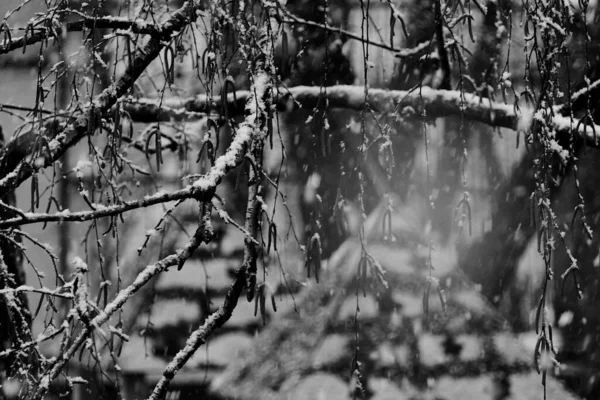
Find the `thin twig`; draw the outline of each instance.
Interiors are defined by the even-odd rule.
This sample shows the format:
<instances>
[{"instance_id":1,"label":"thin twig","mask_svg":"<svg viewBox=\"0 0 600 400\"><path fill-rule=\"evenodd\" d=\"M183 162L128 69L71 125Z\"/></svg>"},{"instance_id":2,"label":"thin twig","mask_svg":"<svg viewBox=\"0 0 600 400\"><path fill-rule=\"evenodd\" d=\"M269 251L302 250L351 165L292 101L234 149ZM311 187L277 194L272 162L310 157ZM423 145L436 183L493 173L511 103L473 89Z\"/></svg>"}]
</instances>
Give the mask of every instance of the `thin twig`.
<instances>
[{"instance_id":1,"label":"thin twig","mask_svg":"<svg viewBox=\"0 0 600 400\"><path fill-rule=\"evenodd\" d=\"M449 90L451 87L451 72L448 54L445 47L444 32L444 26L446 23L441 7L441 0L434 0L435 20L436 18L435 29L437 44L443 77L440 86L441 89Z\"/></svg>"}]
</instances>

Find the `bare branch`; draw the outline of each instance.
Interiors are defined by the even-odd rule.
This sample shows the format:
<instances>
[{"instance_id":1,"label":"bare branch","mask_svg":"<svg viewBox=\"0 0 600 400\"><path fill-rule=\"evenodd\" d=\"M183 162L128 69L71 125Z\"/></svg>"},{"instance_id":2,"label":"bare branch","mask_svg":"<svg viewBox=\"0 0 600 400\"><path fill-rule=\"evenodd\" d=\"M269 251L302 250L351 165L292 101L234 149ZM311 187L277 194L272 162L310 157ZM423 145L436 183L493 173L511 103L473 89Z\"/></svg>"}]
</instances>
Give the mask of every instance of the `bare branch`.
<instances>
[{"instance_id":1,"label":"bare branch","mask_svg":"<svg viewBox=\"0 0 600 400\"><path fill-rule=\"evenodd\" d=\"M223 305L214 313L209 316L203 325L191 334L184 348L180 350L166 368L148 400L157 400L162 398L175 375L185 364L214 331L229 320L237 304L241 292L246 289L249 302L254 294L256 282L257 244L258 212L257 208L260 191L260 178L262 171L263 146L267 131L266 127L270 122L267 117L271 101L266 98L271 96L272 81L263 69L263 65L259 64L251 77L253 83L244 102L246 117L244 121L237 130L236 135L228 150L238 149L238 155L227 160L223 156L218 159L210 173L195 181L194 186L201 187L212 184L213 180L219 180L223 179L212 172L217 166L232 162L239 163L239 155L246 153L246 157L252 164L248 177L248 197L245 218L245 231L250 234L245 239L244 259L241 267L237 270L235 278L227 294Z\"/></svg>"},{"instance_id":2,"label":"bare branch","mask_svg":"<svg viewBox=\"0 0 600 400\"><path fill-rule=\"evenodd\" d=\"M42 333L34 340L24 343L20 346L5 350L0 352L0 359L4 358L11 355L28 349L32 347L37 346L44 342L52 339L62 333L66 328L66 326L61 326L60 328L56 329L52 327L50 328L50 332L46 333Z\"/></svg>"},{"instance_id":3,"label":"bare branch","mask_svg":"<svg viewBox=\"0 0 600 400\"><path fill-rule=\"evenodd\" d=\"M25 213L20 217L13 218L0 221L0 228L6 228L21 225L25 225L44 222L81 222L118 215L131 210L148 207L166 202L196 198L206 201L211 197L210 191L204 191L196 187L188 186L186 188L171 192L159 192L153 195L144 197L143 199L128 201L121 204L110 206L105 206L101 204L92 204L97 210L91 211L74 212L67 210L52 214L38 213Z\"/></svg>"},{"instance_id":4,"label":"bare branch","mask_svg":"<svg viewBox=\"0 0 600 400\"><path fill-rule=\"evenodd\" d=\"M202 325L192 333L188 339L184 348L180 350L170 363L166 367L162 377L155 387L148 400L156 400L161 399L175 375L186 363L190 359L200 346L206 343L211 334L229 320L237 304L239 298L244 288L246 273L246 266L243 265L236 271L234 280L229 289L223 303L218 310L211 314Z\"/></svg>"},{"instance_id":5,"label":"bare branch","mask_svg":"<svg viewBox=\"0 0 600 400\"><path fill-rule=\"evenodd\" d=\"M319 29L338 34L348 38L363 42L369 45L391 51L401 53L403 49L397 49L387 44L366 39L360 35L343 29L339 27L331 26L320 23L314 21L306 20L291 13L284 9L283 11L287 18L287 19L282 22L289 24L296 24L308 26Z\"/></svg>"},{"instance_id":6,"label":"bare branch","mask_svg":"<svg viewBox=\"0 0 600 400\"><path fill-rule=\"evenodd\" d=\"M376 112L393 113L410 106L420 115L424 115L429 118L439 118L453 115L484 123L494 127L499 127L526 131L534 118L533 110L522 106L520 112L515 106L499 103L473 94L450 90L436 90L426 86L412 91L402 91L378 89L370 89L367 101L371 109ZM299 86L281 89L276 101L279 111L291 111L299 108L310 109L315 107L326 97L330 108L342 108L360 111L365 107L364 88L355 86L340 85L325 88L306 86ZM600 145L593 130L600 133L600 126L577 126L577 122L556 113L552 118L554 128L561 136L574 134L591 146L596 147ZM163 100L163 106L173 109L180 109L192 112L206 112L219 110L222 102L219 96L211 97L201 95L192 98L182 99L171 98ZM239 91L234 94L229 94L227 100L230 115L241 115L245 104L250 96L250 91ZM125 111L135 108L137 114L156 115L157 100L143 99L137 102L130 101L124 104ZM148 111L142 111L146 106Z\"/></svg>"}]
</instances>

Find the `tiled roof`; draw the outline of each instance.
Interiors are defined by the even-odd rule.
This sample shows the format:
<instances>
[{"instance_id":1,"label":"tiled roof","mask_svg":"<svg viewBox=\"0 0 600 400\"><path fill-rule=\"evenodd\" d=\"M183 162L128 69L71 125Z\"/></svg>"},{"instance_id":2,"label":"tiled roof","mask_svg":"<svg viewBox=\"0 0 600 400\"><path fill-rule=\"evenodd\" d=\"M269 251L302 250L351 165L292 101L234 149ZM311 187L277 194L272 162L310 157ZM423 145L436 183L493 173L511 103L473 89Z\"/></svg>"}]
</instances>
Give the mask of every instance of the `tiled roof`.
<instances>
[{"instance_id":1,"label":"tiled roof","mask_svg":"<svg viewBox=\"0 0 600 400\"><path fill-rule=\"evenodd\" d=\"M351 373L354 357L358 355L366 399L456 399L473 398L494 400L536 398L542 396L541 376L533 371L532 335L535 345L535 333L513 334L505 322L459 271L451 271L440 280L447 283L447 310L443 311L436 291L432 291L429 301L429 313L425 316L423 306L423 276L414 265L389 268L386 276L390 287L389 291L363 294L361 289L357 293L354 280L342 278L348 273L335 270L356 269L352 262L357 256L348 255L337 259L344 261L341 265L331 265L320 283L311 283L297 296L296 305L298 312L279 313L249 346L244 356L230 364L227 370L213 381L212 389L226 398L249 399L304 398L351 399L357 382ZM576 399L560 383L549 377L548 392L561 399ZM339 251L360 252L360 246L342 246ZM388 254L380 258L393 265L393 258ZM390 249L390 253L402 254L403 249ZM396 262L406 262L409 257L399 256ZM360 323L355 325L355 315Z\"/></svg>"},{"instance_id":2,"label":"tiled roof","mask_svg":"<svg viewBox=\"0 0 600 400\"><path fill-rule=\"evenodd\" d=\"M446 291L446 311L442 306L436 290L430 291L427 316L424 311L424 290L425 274L418 248L373 240L368 250L382 265L390 289L385 290L370 283L365 291L356 284L355 277L362 247L357 240L347 240L324 264L319 283L306 277L301 256L291 253L281 255L285 266L271 265L265 278L276 290L277 313L268 307L264 326L260 313L255 317L255 304L241 299L231 318L187 364L172 383L173 389L180 385L211 386L211 396L242 399L307 399L311 398L350 399L356 388L356 378L351 374L354 357L360 362L361 380L366 399L462 399L466 397L481 399L521 399L523 393L542 396L541 376L533 372L532 334L513 335L506 322L459 270L438 268L434 273ZM180 270L172 269L158 277L151 306L139 314L128 344L124 346L120 366L126 377L143 375L147 385L153 385L176 352L183 347L190 332L201 324L208 314L221 304L236 268L240 265L243 254L243 237L233 225L224 225L215 215L215 228L221 238L210 247L205 246ZM561 399L576 399L560 384L549 377L548 390ZM451 264L456 255L441 248L436 251L437 265Z\"/></svg>"}]
</instances>

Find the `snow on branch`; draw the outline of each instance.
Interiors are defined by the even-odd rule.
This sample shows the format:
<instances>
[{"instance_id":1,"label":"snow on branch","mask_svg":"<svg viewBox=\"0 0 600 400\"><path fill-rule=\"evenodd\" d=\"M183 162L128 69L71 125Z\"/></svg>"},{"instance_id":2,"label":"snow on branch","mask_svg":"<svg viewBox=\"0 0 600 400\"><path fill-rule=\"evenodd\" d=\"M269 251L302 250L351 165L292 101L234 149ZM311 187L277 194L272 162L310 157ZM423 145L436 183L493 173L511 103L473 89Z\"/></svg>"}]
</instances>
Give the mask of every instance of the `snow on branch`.
<instances>
[{"instance_id":1,"label":"snow on branch","mask_svg":"<svg viewBox=\"0 0 600 400\"><path fill-rule=\"evenodd\" d=\"M375 41L363 35L345 30L340 27L330 25L327 23L320 23L315 21L307 20L295 15L285 8L283 6L280 10L285 17L281 22L293 25L302 25L326 31L337 34L346 39L350 39L358 41L361 43L376 47L393 52L395 57L403 59L412 58L417 58L427 53L432 48L430 39L417 45L413 48L398 48L394 47L392 42L390 45L382 42ZM401 14L392 3L388 0L387 3L393 9L395 17L402 21ZM404 28L404 22L402 24Z\"/></svg>"},{"instance_id":2,"label":"snow on branch","mask_svg":"<svg viewBox=\"0 0 600 400\"><path fill-rule=\"evenodd\" d=\"M451 90L436 90L425 86L412 91L402 91L378 89L370 89L365 103L364 87L341 85L325 88L309 86L300 86L280 89L275 101L279 111L290 111L301 108L306 109L314 108L326 96L329 107L350 109L360 111L367 105L375 112L394 113L410 107L416 110L417 114L432 118L459 116L496 127L501 127L516 130L528 130L533 117L533 110L522 106L520 111L514 106L492 101L474 94ZM595 133L600 134L600 128L596 125L578 125L578 121L555 113L552 119L553 126L559 135L569 135L574 134L589 145L596 147L600 145ZM223 101L219 96L209 97L204 94L183 100L174 98L163 100L162 106L172 110L184 110L188 112L219 112ZM148 121L152 115L157 116L160 106L157 100L145 99L134 101L130 99L124 103L124 108L134 120ZM227 99L229 115L241 115L251 92L242 90L228 95Z\"/></svg>"},{"instance_id":3,"label":"snow on branch","mask_svg":"<svg viewBox=\"0 0 600 400\"><path fill-rule=\"evenodd\" d=\"M200 112L189 111L182 108L171 108L164 104L167 99L163 99L162 103L152 100L141 99L138 101L133 101L130 99L126 99L123 103L123 108L129 115L134 122L148 123L164 121L177 121L199 119L206 117L206 113Z\"/></svg>"},{"instance_id":4,"label":"snow on branch","mask_svg":"<svg viewBox=\"0 0 600 400\"><path fill-rule=\"evenodd\" d=\"M23 158L16 168L0 180L0 192L8 191L18 186L40 169L51 165L66 152L65 151L87 135L91 135L99 125L100 118L115 105L118 99L122 97L132 88L134 83L155 58L159 55L161 50L189 24L198 17L204 6L204 2L198 1L188 1L179 9L173 12L167 20L159 25L160 35L155 35L142 47L137 50L123 75L85 106L79 112L74 114L67 124L66 128L48 143L49 154L40 162L36 162L34 166Z\"/></svg>"},{"instance_id":5,"label":"snow on branch","mask_svg":"<svg viewBox=\"0 0 600 400\"><path fill-rule=\"evenodd\" d=\"M56 289L40 288L35 288L30 286L22 285L15 288L6 288L0 289L0 295L12 294L22 292L38 293L41 294L58 297L69 299L73 299L73 294L66 292L61 292L61 288Z\"/></svg>"},{"instance_id":6,"label":"snow on branch","mask_svg":"<svg viewBox=\"0 0 600 400\"><path fill-rule=\"evenodd\" d=\"M52 38L59 38L63 33L81 31L85 28L92 29L106 28L110 29L129 30L134 33L139 34L146 34L158 36L162 36L162 31L160 27L141 19L131 20L124 17L109 16L103 17L93 17L78 13L83 19L62 24L56 19L47 19L43 20L36 26L31 25L26 28L24 36L12 39L4 30L4 40L0 42L0 54L4 54L9 53L15 50L23 49L27 46L46 41ZM41 27L39 25L46 25Z\"/></svg>"}]
</instances>

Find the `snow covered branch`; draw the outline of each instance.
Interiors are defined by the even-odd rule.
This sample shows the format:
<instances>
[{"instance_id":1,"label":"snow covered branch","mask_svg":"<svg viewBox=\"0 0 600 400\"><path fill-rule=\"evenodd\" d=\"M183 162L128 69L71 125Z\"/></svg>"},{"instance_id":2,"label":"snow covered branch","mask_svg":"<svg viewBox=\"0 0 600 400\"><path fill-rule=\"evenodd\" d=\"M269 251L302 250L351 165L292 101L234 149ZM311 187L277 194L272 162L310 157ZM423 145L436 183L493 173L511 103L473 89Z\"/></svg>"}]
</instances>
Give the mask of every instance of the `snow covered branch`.
<instances>
[{"instance_id":1,"label":"snow covered branch","mask_svg":"<svg viewBox=\"0 0 600 400\"><path fill-rule=\"evenodd\" d=\"M165 105L165 103L171 98L163 100L162 104L154 100L144 99L136 100L128 99L123 102L123 109L127 112L134 122L149 123L163 121L176 121L196 119L200 119L206 116L206 112L201 112L189 111L181 107L175 108Z\"/></svg>"},{"instance_id":2,"label":"snow covered branch","mask_svg":"<svg viewBox=\"0 0 600 400\"><path fill-rule=\"evenodd\" d=\"M361 111L366 105L375 112L391 113L407 111L430 118L438 118L454 115L493 126L526 131L533 119L533 110L524 106L519 110L514 106L501 103L469 93L452 90L436 90L425 86L412 91L401 91L377 89L370 89L365 105L364 87L340 85L327 87L326 96L330 108L342 108ZM325 97L323 88L310 86L299 86L287 88L279 88L279 94L275 99L279 111L290 111L301 108L312 109ZM597 148L600 144L595 132L600 133L600 127L595 125L578 126L578 121L555 113L551 120L558 135L574 135ZM211 97L201 95L192 98L182 99L174 98L163 100L162 106L170 110L207 113L221 110L222 100L219 96ZM129 112L134 120L149 121L153 116L166 115L157 112L160 108L158 101L150 99L141 99L137 101L130 100L124 103L125 110ZM227 100L229 115L241 115L251 92L242 90L228 95Z\"/></svg>"},{"instance_id":3,"label":"snow covered branch","mask_svg":"<svg viewBox=\"0 0 600 400\"><path fill-rule=\"evenodd\" d=\"M225 155L219 157L210 173L194 182L194 187L204 187L214 184L222 179L218 172L241 163L240 157L246 154L253 164L248 177L249 182L245 229L251 236L245 240L244 260L241 267L237 271L223 304L219 309L208 317L204 324L192 333L188 339L184 348L180 350L166 368L148 400L157 400L163 398L169 384L176 374L193 355L198 348L206 342L210 334L229 320L237 304L240 295L245 287L249 302L255 294L257 251L255 238L257 234L258 200L260 193L260 176L262 169L262 159L263 143L266 137L267 113L271 103L266 98L270 95L271 85L271 78L263 71L259 70L253 78L253 83L245 105L246 117L244 121L237 130L236 135Z\"/></svg>"},{"instance_id":4,"label":"snow covered branch","mask_svg":"<svg viewBox=\"0 0 600 400\"><path fill-rule=\"evenodd\" d=\"M206 231L204 226L199 226L193 236L187 244L175 254L170 255L162 259L156 263L148 266L142 271L137 276L133 283L118 293L114 300L109 303L99 314L86 325L66 351L61 353L51 365L51 367L43 373L39 380L39 384L32 399L42 399L49 388L51 382L59 376L63 368L87 339L94 329L99 329L100 326L108 321L114 313L121 309L128 300L134 294L155 276L166 270L170 267L182 265L207 238L205 237Z\"/></svg>"},{"instance_id":5,"label":"snow covered branch","mask_svg":"<svg viewBox=\"0 0 600 400\"><path fill-rule=\"evenodd\" d=\"M46 41L52 38L57 38L67 32L72 32L81 31L85 28L90 29L99 29L106 28L110 29L129 30L134 33L139 34L146 34L158 36L162 35L161 28L151 23L140 19L136 20L132 20L122 17L109 16L96 18L77 13L82 16L81 20L62 24L56 20L47 19L42 21L36 26L27 27L24 36L12 39L5 33L5 40L0 43L0 54L4 54L21 49L27 46ZM47 26L40 27L42 24Z\"/></svg>"},{"instance_id":6,"label":"snow covered branch","mask_svg":"<svg viewBox=\"0 0 600 400\"><path fill-rule=\"evenodd\" d=\"M157 400L162 399L169 384L176 374L202 345L206 343L212 333L228 321L237 305L238 300L245 287L250 299L254 294L256 279L256 264L257 252L254 237L247 238L242 266L237 271L223 303L218 310L211 314L201 326L190 335L184 348L180 350L166 368L148 400ZM258 188L260 181L252 172L248 180L256 182L249 187L245 230L256 237L257 219ZM251 114L256 120L257 112ZM258 143L262 143L262 138L259 138ZM262 151L260 144L257 151ZM263 106L259 111L265 111ZM264 94L263 88L260 93Z\"/></svg>"},{"instance_id":7,"label":"snow covered branch","mask_svg":"<svg viewBox=\"0 0 600 400\"><path fill-rule=\"evenodd\" d=\"M571 108L574 110L583 110L587 109L590 105L584 103L588 102L591 106L593 96L597 95L600 90L600 80L597 80L592 83L590 83L585 86L571 95ZM555 107L554 111L563 114L569 111L566 103L562 105Z\"/></svg>"},{"instance_id":8,"label":"snow covered branch","mask_svg":"<svg viewBox=\"0 0 600 400\"><path fill-rule=\"evenodd\" d=\"M201 188L214 187L222 179L227 171L239 164L241 157L243 157L248 147L254 139L265 139L256 137L262 132L257 128L259 121L263 116L263 112L266 112L265 107L264 98L269 88L270 77L265 73L261 72L255 77L255 81L251 89L248 93L253 95L246 98L245 108L247 115L246 119L236 131L236 135L226 153L218 158L210 172L196 181L193 185Z\"/></svg>"}]
</instances>

